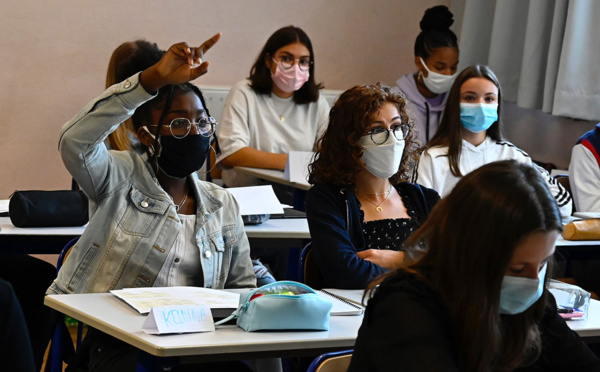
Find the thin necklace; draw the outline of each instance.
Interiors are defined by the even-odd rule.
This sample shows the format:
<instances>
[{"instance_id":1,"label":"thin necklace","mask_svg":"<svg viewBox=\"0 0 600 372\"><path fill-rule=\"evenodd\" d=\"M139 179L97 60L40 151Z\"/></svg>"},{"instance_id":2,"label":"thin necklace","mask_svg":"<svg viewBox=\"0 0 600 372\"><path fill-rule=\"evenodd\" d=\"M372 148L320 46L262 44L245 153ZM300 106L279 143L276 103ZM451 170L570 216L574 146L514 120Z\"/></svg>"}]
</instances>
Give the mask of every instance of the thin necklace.
<instances>
[{"instance_id":1,"label":"thin necklace","mask_svg":"<svg viewBox=\"0 0 600 372\"><path fill-rule=\"evenodd\" d=\"M361 192L357 190L358 193L367 201L373 204L377 208L375 208L378 213L383 211L382 207L380 206L389 198L390 192L391 194L392 185L390 185L389 191L381 193L377 193L367 194L370 195L386 195L382 202L378 204L367 198L366 195L362 194Z\"/></svg>"},{"instance_id":2,"label":"thin necklace","mask_svg":"<svg viewBox=\"0 0 600 372\"><path fill-rule=\"evenodd\" d=\"M186 181L185 195L183 199L179 204L175 205L176 212L178 212L180 208L184 205L187 200L188 196L188 185ZM170 196L173 202L174 202L174 200L172 196Z\"/></svg>"}]
</instances>

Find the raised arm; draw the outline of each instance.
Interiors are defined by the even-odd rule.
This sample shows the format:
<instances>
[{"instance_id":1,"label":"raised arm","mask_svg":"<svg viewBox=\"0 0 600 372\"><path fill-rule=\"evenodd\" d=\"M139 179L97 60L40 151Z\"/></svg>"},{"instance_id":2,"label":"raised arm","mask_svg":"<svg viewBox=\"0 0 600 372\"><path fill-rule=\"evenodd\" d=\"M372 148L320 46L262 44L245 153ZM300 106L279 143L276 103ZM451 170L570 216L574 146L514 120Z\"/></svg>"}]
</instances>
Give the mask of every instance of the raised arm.
<instances>
[{"instance_id":1,"label":"raised arm","mask_svg":"<svg viewBox=\"0 0 600 372\"><path fill-rule=\"evenodd\" d=\"M172 46L158 63L139 74L133 76L126 80L107 89L102 95L88 103L77 115L63 126L59 142L59 151L66 167L91 200L98 200L108 184L118 182L128 177L128 172L132 167L123 166L113 167L114 162L131 162L131 158L115 152L109 152L104 144L105 139L123 122L133 115L137 108L154 97L154 92L164 85L189 81L207 73L208 63L200 60L200 56L219 40L221 34L217 34L198 47L190 48L184 43L179 43Z\"/></svg>"}]
</instances>

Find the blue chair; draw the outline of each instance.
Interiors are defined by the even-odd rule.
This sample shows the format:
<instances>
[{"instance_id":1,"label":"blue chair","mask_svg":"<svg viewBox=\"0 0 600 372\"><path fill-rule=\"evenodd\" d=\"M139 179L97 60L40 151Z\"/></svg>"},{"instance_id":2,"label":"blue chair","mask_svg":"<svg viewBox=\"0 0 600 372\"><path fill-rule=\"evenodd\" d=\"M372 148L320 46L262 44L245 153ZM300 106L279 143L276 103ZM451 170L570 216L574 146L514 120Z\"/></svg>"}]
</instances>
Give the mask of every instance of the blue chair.
<instances>
[{"instance_id":1,"label":"blue chair","mask_svg":"<svg viewBox=\"0 0 600 372\"><path fill-rule=\"evenodd\" d=\"M311 254L311 241L303 248L300 255L298 269L298 281L302 282L312 288L317 289L323 289L322 278L320 272Z\"/></svg>"},{"instance_id":2,"label":"blue chair","mask_svg":"<svg viewBox=\"0 0 600 372\"><path fill-rule=\"evenodd\" d=\"M335 352L332 352L323 354L314 359L312 363L308 366L307 372L346 372L349 366L353 351L352 349Z\"/></svg>"},{"instance_id":3,"label":"blue chair","mask_svg":"<svg viewBox=\"0 0 600 372\"><path fill-rule=\"evenodd\" d=\"M51 372L61 372L63 369L63 364L65 349L65 342L72 342L66 325L64 321L64 316L62 316L57 321L53 331L50 355L51 355ZM69 255L71 249L79 239L78 236L67 243L59 255L57 263L57 275L63 263ZM76 346L79 347L83 334L83 323L79 322L78 324Z\"/></svg>"}]
</instances>

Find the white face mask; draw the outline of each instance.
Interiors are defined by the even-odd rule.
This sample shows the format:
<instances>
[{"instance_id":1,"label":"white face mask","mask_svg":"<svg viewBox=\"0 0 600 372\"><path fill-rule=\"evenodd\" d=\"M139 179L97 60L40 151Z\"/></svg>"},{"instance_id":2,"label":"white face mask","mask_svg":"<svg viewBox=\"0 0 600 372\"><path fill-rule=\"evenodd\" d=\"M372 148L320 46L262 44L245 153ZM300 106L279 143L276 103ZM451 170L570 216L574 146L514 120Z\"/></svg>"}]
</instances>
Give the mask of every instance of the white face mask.
<instances>
[{"instance_id":1,"label":"white face mask","mask_svg":"<svg viewBox=\"0 0 600 372\"><path fill-rule=\"evenodd\" d=\"M375 144L369 135L362 136L357 143L362 146L363 150L362 160L364 161L367 171L379 178L387 179L398 172L405 144L404 139L399 140L391 133L387 132L389 135L388 140L380 145ZM372 136L377 140L377 137L382 140L386 137L386 132L382 132Z\"/></svg>"},{"instance_id":2,"label":"white face mask","mask_svg":"<svg viewBox=\"0 0 600 372\"><path fill-rule=\"evenodd\" d=\"M447 92L451 88L454 81L457 76L458 72L453 75L446 75L437 73L429 70L427 66L421 57L419 58L423 66L428 72L428 76L426 77L422 74L424 84L430 91L436 94L441 94Z\"/></svg>"}]
</instances>

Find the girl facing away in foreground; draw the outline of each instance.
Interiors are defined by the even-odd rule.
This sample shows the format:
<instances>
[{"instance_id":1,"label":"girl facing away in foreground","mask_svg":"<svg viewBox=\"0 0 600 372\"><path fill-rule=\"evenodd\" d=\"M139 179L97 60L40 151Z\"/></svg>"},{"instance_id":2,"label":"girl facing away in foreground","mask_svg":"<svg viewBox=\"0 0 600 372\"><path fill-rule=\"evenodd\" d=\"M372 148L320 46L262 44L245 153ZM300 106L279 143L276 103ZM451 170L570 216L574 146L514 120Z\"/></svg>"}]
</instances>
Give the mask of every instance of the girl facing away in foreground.
<instances>
[{"instance_id":1,"label":"girl facing away in foreground","mask_svg":"<svg viewBox=\"0 0 600 372\"><path fill-rule=\"evenodd\" d=\"M485 164L496 161L513 159L534 166L541 175L559 206L562 216L571 215L572 202L570 194L544 169L536 165L528 154L503 138L502 130L503 125L502 114L502 92L498 79L489 67L481 65L473 65L463 70L456 79L450 91L442 120L436 133L419 159L417 183L434 189L443 197L447 196L460 178Z\"/></svg>"},{"instance_id":2,"label":"girl facing away in foreground","mask_svg":"<svg viewBox=\"0 0 600 372\"><path fill-rule=\"evenodd\" d=\"M558 207L538 171L529 165L512 160L486 164L465 176L448 195L440 201L424 224L407 242L414 250L413 262L381 278L370 285L370 298L359 333L349 371L392 371L400 368L404 371L583 371L600 371L600 361L558 314L555 300L544 286L551 274L552 257L556 240L562 228Z\"/></svg>"},{"instance_id":3,"label":"girl facing away in foreground","mask_svg":"<svg viewBox=\"0 0 600 372\"><path fill-rule=\"evenodd\" d=\"M388 86L378 84L352 87L338 98L330 112L328 128L319 143L314 162L310 166L309 182L315 185L307 192L306 211L312 239L312 255L320 274L323 287L348 288L365 288L372 279L397 266L404 259L403 242L425 219L439 198L435 191L406 181L412 173L416 159L415 131L407 113L407 104L401 94L392 92Z\"/></svg>"}]
</instances>

